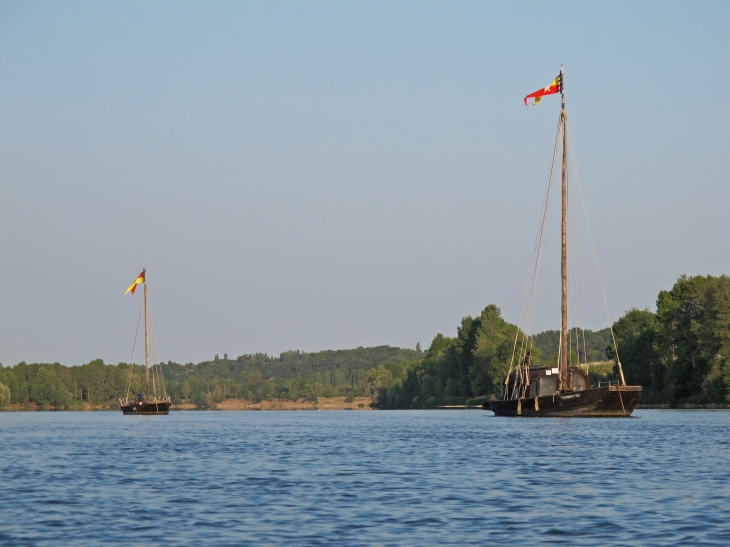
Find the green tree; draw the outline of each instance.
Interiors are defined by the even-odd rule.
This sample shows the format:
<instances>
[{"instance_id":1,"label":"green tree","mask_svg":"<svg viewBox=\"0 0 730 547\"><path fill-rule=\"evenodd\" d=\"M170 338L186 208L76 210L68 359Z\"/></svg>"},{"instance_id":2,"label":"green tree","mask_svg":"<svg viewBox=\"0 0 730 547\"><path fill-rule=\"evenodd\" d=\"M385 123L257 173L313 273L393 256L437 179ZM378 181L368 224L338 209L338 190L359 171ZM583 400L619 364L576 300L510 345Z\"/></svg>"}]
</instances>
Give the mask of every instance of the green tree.
<instances>
[{"instance_id":1,"label":"green tree","mask_svg":"<svg viewBox=\"0 0 730 547\"><path fill-rule=\"evenodd\" d=\"M606 348L612 341L610 329L606 328L598 331L585 330L576 328L571 328L568 333L569 346L574 352L577 347L580 363L603 361L610 359L605 352ZM560 330L549 330L534 335L533 340L534 346L539 349L546 363L557 363L557 357L560 341Z\"/></svg>"},{"instance_id":2,"label":"green tree","mask_svg":"<svg viewBox=\"0 0 730 547\"><path fill-rule=\"evenodd\" d=\"M664 391L670 402L675 403L684 400L688 402L730 402L728 387L730 383L730 278L724 275L719 277L709 276L680 277L671 290L660 292L657 301L657 314L662 330L662 349L667 362L667 368L664 380Z\"/></svg>"},{"instance_id":3,"label":"green tree","mask_svg":"<svg viewBox=\"0 0 730 547\"><path fill-rule=\"evenodd\" d=\"M605 350L606 355L616 363L614 367L614 377L618 377L618 360L620 359L625 378L628 384L641 385L646 391L660 394L664 388L664 378L666 371L666 365L658 347L661 341L661 326L656 314L648 310L632 309L614 323L613 328L618 348L618 357L612 343L608 345Z\"/></svg>"},{"instance_id":4,"label":"green tree","mask_svg":"<svg viewBox=\"0 0 730 547\"><path fill-rule=\"evenodd\" d=\"M9 388L4 384L0 382L0 409L10 404L11 400L11 393Z\"/></svg>"},{"instance_id":5,"label":"green tree","mask_svg":"<svg viewBox=\"0 0 730 547\"><path fill-rule=\"evenodd\" d=\"M402 370L384 363L381 370L371 369L371 378L379 382L374 404L381 408L428 408L447 403L463 402L470 397L501 391L501 386L510 364L515 337L522 336L516 327L503 320L498 306L489 305L475 318L468 316L463 318L457 330L457 336L453 339L437 333L421 360L403 364ZM391 373L392 378L384 374L386 370Z\"/></svg>"},{"instance_id":6,"label":"green tree","mask_svg":"<svg viewBox=\"0 0 730 547\"><path fill-rule=\"evenodd\" d=\"M478 396L501 392L503 383L511 364L515 339L518 335L517 327L508 323L502 319L500 309L493 305L486 307L480 315L475 334L476 338L473 363L470 369L471 387L471 395ZM519 333L518 347L522 340L522 333Z\"/></svg>"},{"instance_id":7,"label":"green tree","mask_svg":"<svg viewBox=\"0 0 730 547\"><path fill-rule=\"evenodd\" d=\"M47 366L40 366L33 382L30 396L31 400L40 406L46 408L50 406L59 409L67 405L70 400L70 395L62 385L54 370Z\"/></svg>"}]
</instances>

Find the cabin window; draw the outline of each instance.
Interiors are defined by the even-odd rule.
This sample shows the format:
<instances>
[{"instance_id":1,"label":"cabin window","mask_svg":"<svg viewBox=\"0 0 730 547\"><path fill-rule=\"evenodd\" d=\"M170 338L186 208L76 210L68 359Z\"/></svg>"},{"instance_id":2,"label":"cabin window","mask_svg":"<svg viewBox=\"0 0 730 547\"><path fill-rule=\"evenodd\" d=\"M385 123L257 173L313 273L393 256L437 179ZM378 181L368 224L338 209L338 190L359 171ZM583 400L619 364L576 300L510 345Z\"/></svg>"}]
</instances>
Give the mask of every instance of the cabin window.
<instances>
[{"instance_id":1,"label":"cabin window","mask_svg":"<svg viewBox=\"0 0 730 547\"><path fill-rule=\"evenodd\" d=\"M573 390L577 391L581 391L586 389L586 385L584 375L577 373L572 373L571 379L572 385Z\"/></svg>"},{"instance_id":2,"label":"cabin window","mask_svg":"<svg viewBox=\"0 0 730 547\"><path fill-rule=\"evenodd\" d=\"M556 391L556 377L551 375L552 376L542 376L539 380L539 395L542 396L553 395Z\"/></svg>"},{"instance_id":3,"label":"cabin window","mask_svg":"<svg viewBox=\"0 0 730 547\"><path fill-rule=\"evenodd\" d=\"M537 396L537 380L532 380L530 383L530 397L533 398Z\"/></svg>"}]
</instances>

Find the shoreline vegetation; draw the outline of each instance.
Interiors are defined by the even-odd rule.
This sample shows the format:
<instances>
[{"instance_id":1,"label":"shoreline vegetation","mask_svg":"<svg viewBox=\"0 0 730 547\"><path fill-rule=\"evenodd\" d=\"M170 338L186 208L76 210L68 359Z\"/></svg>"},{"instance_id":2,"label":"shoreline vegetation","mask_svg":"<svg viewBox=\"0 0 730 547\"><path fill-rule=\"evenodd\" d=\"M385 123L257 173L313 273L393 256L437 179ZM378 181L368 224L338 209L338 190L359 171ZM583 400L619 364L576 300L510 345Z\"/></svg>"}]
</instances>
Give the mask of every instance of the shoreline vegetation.
<instances>
[{"instance_id":1,"label":"shoreline vegetation","mask_svg":"<svg viewBox=\"0 0 730 547\"><path fill-rule=\"evenodd\" d=\"M383 346L311 353L288 351L277 357L259 353L230 359L226 355L196 364L159 363L153 366L154 372L160 372L175 409L221 410L410 409L477 406L499 394L510 364L515 340L524 341L525 334L502 318L499 308L490 304L476 317L464 317L453 338L438 333L426 351ZM571 366L585 363L591 383L617 379L619 356L627 383L644 387L639 408L727 408L730 403L730 277L681 276L670 290L658 293L656 311L631 309L613 324L619 355L612 345L610 328L597 331L571 329ZM144 368L123 363L111 366L98 359L84 365L68 367L60 364L20 363L12 367L0 367L0 409L8 410L118 410L118 399L126 395L128 381L132 395L144 390ZM532 364L557 364L558 331L546 331L532 336ZM574 344L580 334L581 344Z\"/></svg>"},{"instance_id":2,"label":"shoreline vegetation","mask_svg":"<svg viewBox=\"0 0 730 547\"><path fill-rule=\"evenodd\" d=\"M151 366L151 377L164 380L164 391L172 398L172 409L252 409L259 408L322 409L371 408L373 391L368 371L382 364L398 364L418 360L422 355L420 347L415 350L381 346L380 347L307 353L298 351L285 352L276 357L260 353L230 359L226 355L196 364L161 363ZM145 380L144 367L135 364L133 370L128 363L108 364L98 359L84 365L68 367L60 364L20 363L12 367L0 367L0 408L16 410L118 410L120 397L144 392ZM161 382L151 386L151 393L162 393Z\"/></svg>"},{"instance_id":3,"label":"shoreline vegetation","mask_svg":"<svg viewBox=\"0 0 730 547\"><path fill-rule=\"evenodd\" d=\"M295 401L274 399L256 402L243 399L226 399L220 402L201 408L191 403L185 402L171 405L171 411L188 411L205 410L228 411L313 410L373 410L371 397L356 397L351 400L347 397L324 397L313 400L303 398ZM95 405L90 402L62 409L48 408L44 410L85 411L119 411L119 405ZM33 402L33 403L7 405L2 409L6 411L39 411L45 409Z\"/></svg>"}]
</instances>

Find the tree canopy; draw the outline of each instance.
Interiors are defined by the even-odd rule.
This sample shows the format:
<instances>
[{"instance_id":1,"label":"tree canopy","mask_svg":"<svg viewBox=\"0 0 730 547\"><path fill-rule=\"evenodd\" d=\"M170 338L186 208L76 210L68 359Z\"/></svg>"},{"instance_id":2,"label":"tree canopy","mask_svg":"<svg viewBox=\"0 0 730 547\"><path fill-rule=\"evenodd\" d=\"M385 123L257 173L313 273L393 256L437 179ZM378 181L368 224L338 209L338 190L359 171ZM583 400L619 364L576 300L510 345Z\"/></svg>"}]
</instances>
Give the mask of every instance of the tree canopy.
<instances>
[{"instance_id":1,"label":"tree canopy","mask_svg":"<svg viewBox=\"0 0 730 547\"><path fill-rule=\"evenodd\" d=\"M385 346L348 350L331 350L313 353L290 351L275 357L261 353L240 356L235 359L217 358L196 364L161 363L153 366L153 372L161 371L165 390L175 403L188 402L202 409L227 398L243 398L255 401L274 398L291 399L339 396L367 396L371 395L370 370L382 363L391 367L422 356L421 351ZM122 363L111 365L98 359L80 366L65 367L59 364L27 364L23 362L13 367L0 367L0 384L6 386L9 392L8 401L3 398L4 391L0 386L0 403L24 406L33 404L43 409L82 408L86 407L109 408L118 404L119 398L126 395L129 382L131 395L145 391L144 367ZM161 395L163 384L159 383L155 386Z\"/></svg>"},{"instance_id":2,"label":"tree canopy","mask_svg":"<svg viewBox=\"0 0 730 547\"><path fill-rule=\"evenodd\" d=\"M708 276L679 277L672 290L659 292L656 313L646 310L631 310L614 324L618 342L618 353L627 382L641 384L645 389L644 400L650 402L665 402L671 404L730 404L730 282L730 278L724 276ZM608 349L609 356L618 362L617 356Z\"/></svg>"},{"instance_id":3,"label":"tree canopy","mask_svg":"<svg viewBox=\"0 0 730 547\"><path fill-rule=\"evenodd\" d=\"M614 348L610 329L585 332L585 346L580 342L569 357L571 364L611 359L615 362L613 373L603 378L617 379L620 359L627 383L643 386L642 402L653 404L730 404L730 279L726 276L681 276L670 291L660 291L657 300L657 312L634 309L628 311L612 325L618 350ZM525 336L515 326L505 322L496 306L490 304L477 318L465 317L457 328L456 337L450 338L438 333L421 360L404 363L405 370L394 374L384 368L371 371L376 405L382 408L426 408L464 402L468 399L501 394L501 387L508 369L515 337ZM559 339L559 331L546 331L533 337L535 350L532 354L532 364L550 364L556 362ZM571 341L576 339L578 329L570 329ZM590 372L593 381L603 373Z\"/></svg>"},{"instance_id":4,"label":"tree canopy","mask_svg":"<svg viewBox=\"0 0 730 547\"><path fill-rule=\"evenodd\" d=\"M382 408L427 408L452 403L461 403L468 398L498 391L508 370L518 327L505 322L497 305L488 305L478 317L465 316L457 329L456 337L452 338L437 333L422 360L406 362L396 376L385 368L371 371L371 375L379 379L372 387L376 395L375 404Z\"/></svg>"}]
</instances>

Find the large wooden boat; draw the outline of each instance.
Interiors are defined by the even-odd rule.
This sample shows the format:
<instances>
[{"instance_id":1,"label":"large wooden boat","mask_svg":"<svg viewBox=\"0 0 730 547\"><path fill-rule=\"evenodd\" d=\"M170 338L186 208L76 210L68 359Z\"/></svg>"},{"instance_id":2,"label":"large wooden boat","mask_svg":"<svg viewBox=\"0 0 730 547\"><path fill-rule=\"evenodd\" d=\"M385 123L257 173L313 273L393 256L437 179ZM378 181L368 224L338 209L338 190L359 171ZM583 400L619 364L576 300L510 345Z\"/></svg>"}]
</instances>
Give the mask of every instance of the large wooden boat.
<instances>
[{"instance_id":1,"label":"large wooden boat","mask_svg":"<svg viewBox=\"0 0 730 547\"><path fill-rule=\"evenodd\" d=\"M146 268L142 272L127 290L127 293L134 293L138 284L143 284L144 337L145 353L145 379L146 389L144 395L140 393L130 400L130 389L134 366L134 362L130 365L129 378L127 384L127 395L119 401L122 412L126 415L168 415L172 399L166 395L161 375L161 368L158 364L159 382L153 380L153 397L150 399L150 377L149 354L148 317L146 273ZM161 398L157 396L158 383L162 394Z\"/></svg>"},{"instance_id":2,"label":"large wooden boat","mask_svg":"<svg viewBox=\"0 0 730 547\"><path fill-rule=\"evenodd\" d=\"M567 229L568 194L567 189L567 115L565 107L564 74L561 66L560 74L551 85L526 97L525 104L528 98L535 98L535 104L545 95L561 93L561 108L553 158L553 166L556 160L559 145L562 157L561 188L561 325L557 367L531 366L532 343L529 336L522 335L518 329L509 373L505 379L502 397L484 403L483 408L494 412L496 416L523 417L629 417L638 403L642 390L641 386L626 385L613 334L619 380L591 386L588 374L579 367L569 367L568 290ZM542 241L553 173L552 168L535 248L539 249ZM519 344L520 352L516 352Z\"/></svg>"},{"instance_id":3,"label":"large wooden boat","mask_svg":"<svg viewBox=\"0 0 730 547\"><path fill-rule=\"evenodd\" d=\"M583 370L571 367L571 389L558 390L559 367L529 367L529 386L525 397L519 396L485 402L482 408L493 411L497 416L552 417L629 417L638 403L642 390L641 386L633 386L623 385L619 382L608 382L594 386L589 385L588 376ZM512 371L508 379L507 389L514 391L517 385L517 371Z\"/></svg>"}]
</instances>

